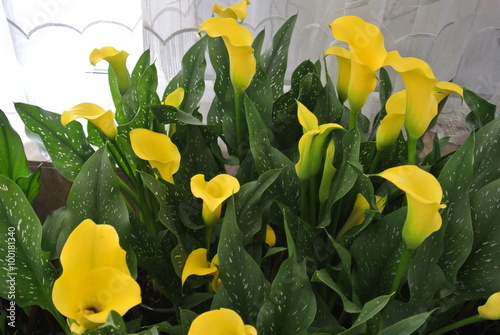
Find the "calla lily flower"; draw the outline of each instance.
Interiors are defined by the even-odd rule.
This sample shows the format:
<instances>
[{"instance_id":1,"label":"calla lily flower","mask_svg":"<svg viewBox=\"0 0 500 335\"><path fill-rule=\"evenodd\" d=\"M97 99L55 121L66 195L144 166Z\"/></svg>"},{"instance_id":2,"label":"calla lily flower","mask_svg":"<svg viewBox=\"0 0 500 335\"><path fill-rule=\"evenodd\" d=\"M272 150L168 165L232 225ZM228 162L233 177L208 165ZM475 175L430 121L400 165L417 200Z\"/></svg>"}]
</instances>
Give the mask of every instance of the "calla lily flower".
<instances>
[{"instance_id":1,"label":"calla lily flower","mask_svg":"<svg viewBox=\"0 0 500 335\"><path fill-rule=\"evenodd\" d=\"M200 276L211 275L215 276L212 282L212 288L215 292L220 285L220 281L218 271L218 257L216 254L210 263L207 260L207 249L203 248L200 248L193 251L189 254L182 272L181 276L182 286L190 275L195 275Z\"/></svg>"},{"instance_id":2,"label":"calla lily flower","mask_svg":"<svg viewBox=\"0 0 500 335\"><path fill-rule=\"evenodd\" d=\"M99 61L103 60L107 61L113 70L116 76L119 89L122 95L127 91L130 86L130 76L128 70L126 66L126 60L129 54L124 51L119 51L114 48L110 46L107 46L102 48L93 50L90 55L90 63L95 66Z\"/></svg>"},{"instance_id":3,"label":"calla lily flower","mask_svg":"<svg viewBox=\"0 0 500 335\"><path fill-rule=\"evenodd\" d=\"M78 118L84 118L92 123L104 133L107 138L114 140L117 135L117 127L114 121L116 115L110 110L106 111L101 107L95 104L91 103L81 103L68 110L64 111L61 116L61 121L62 125L66 126L69 122L73 121Z\"/></svg>"},{"instance_id":4,"label":"calla lily flower","mask_svg":"<svg viewBox=\"0 0 500 335\"><path fill-rule=\"evenodd\" d=\"M137 128L139 129L133 129L130 133L130 139L132 148L135 154L140 158L148 161L153 169L157 169L160 175L164 180L173 184L174 182L173 175L179 170L181 156L177 147L167 135L155 132L145 129Z\"/></svg>"},{"instance_id":5,"label":"calla lily flower","mask_svg":"<svg viewBox=\"0 0 500 335\"><path fill-rule=\"evenodd\" d=\"M385 48L383 36L378 27L365 21L357 16L343 16L334 20L330 26L334 38L348 44L349 48L347 53L345 49L338 47L332 47L326 50L326 55L331 54L336 55L338 59L343 59L339 64L340 75L338 80L342 83L340 89L344 92L347 80L347 73L349 73L348 99L351 110L356 116L364 105L370 93L375 89L377 82L376 73L383 65L388 53ZM339 97L345 93L339 94Z\"/></svg>"},{"instance_id":6,"label":"calla lily flower","mask_svg":"<svg viewBox=\"0 0 500 335\"><path fill-rule=\"evenodd\" d=\"M270 225L266 225L266 229L265 242L269 247L273 247L276 243L276 235L274 231Z\"/></svg>"},{"instance_id":7,"label":"calla lily flower","mask_svg":"<svg viewBox=\"0 0 500 335\"><path fill-rule=\"evenodd\" d=\"M365 211L371 207L365 197L359 192L356 197L354 205L352 210L346 222L342 228L337 235L337 239L344 235L347 231L356 226L360 225L364 222L365 216ZM377 210L380 214L386 206L387 196L383 197L375 195Z\"/></svg>"},{"instance_id":8,"label":"calla lily flower","mask_svg":"<svg viewBox=\"0 0 500 335\"><path fill-rule=\"evenodd\" d=\"M489 297L484 305L478 307L478 312L480 316L484 319L493 320L500 320L500 292L498 292L493 294Z\"/></svg>"},{"instance_id":9,"label":"calla lily flower","mask_svg":"<svg viewBox=\"0 0 500 335\"><path fill-rule=\"evenodd\" d=\"M240 316L234 311L230 309L220 308L222 309L209 311L201 314L193 321L188 332L188 335L257 335L256 329L250 325L245 325Z\"/></svg>"},{"instance_id":10,"label":"calla lily flower","mask_svg":"<svg viewBox=\"0 0 500 335\"><path fill-rule=\"evenodd\" d=\"M92 329L106 322L109 313L113 310L123 316L129 309L141 302L141 295L140 288L136 281L132 278L126 262L126 253L120 246L117 232L112 226L103 224L97 226L92 220L87 219L77 226L69 236L62 250L60 259L63 270L62 274L54 283L52 294L53 303L60 313L72 320L70 324L72 332L81 334L87 330Z\"/></svg>"},{"instance_id":11,"label":"calla lily flower","mask_svg":"<svg viewBox=\"0 0 500 335\"><path fill-rule=\"evenodd\" d=\"M391 95L387 101L385 107L387 114L381 121L376 134L376 146L378 151L383 151L392 145L396 140L404 124L406 105L406 90L402 90Z\"/></svg>"},{"instance_id":12,"label":"calla lily flower","mask_svg":"<svg viewBox=\"0 0 500 335\"><path fill-rule=\"evenodd\" d=\"M442 187L434 176L414 165L405 165L388 169L378 174L377 175L391 182L406 193L408 208L407 216L403 227L402 236L404 241L409 249L416 249L430 235L434 232L439 230L442 224L442 219L438 211L446 206L441 204L442 196Z\"/></svg>"},{"instance_id":13,"label":"calla lily flower","mask_svg":"<svg viewBox=\"0 0 500 335\"><path fill-rule=\"evenodd\" d=\"M240 188L239 181L233 176L226 174L222 174L218 175L209 181L205 181L205 177L203 174L199 174L192 177L190 185L192 192L194 196L203 200L202 215L205 224L212 227L219 219L221 215L222 203L232 195L238 192Z\"/></svg>"},{"instance_id":14,"label":"calla lily flower","mask_svg":"<svg viewBox=\"0 0 500 335\"><path fill-rule=\"evenodd\" d=\"M240 19L238 20L242 21L246 18L247 10L247 6L251 2L247 0L244 0L237 3L226 8L221 6L217 4L214 4L213 9L213 13L217 13L220 17L225 18L231 18L235 20Z\"/></svg>"},{"instance_id":15,"label":"calla lily flower","mask_svg":"<svg viewBox=\"0 0 500 335\"><path fill-rule=\"evenodd\" d=\"M230 69L230 77L236 94L239 95L249 86L252 79L256 72L256 61L253 52L254 50L251 46L253 39L252 33L246 28L242 26L235 20L231 18L212 17L201 24L199 31L205 31L211 37L222 37L229 55Z\"/></svg>"},{"instance_id":16,"label":"calla lily flower","mask_svg":"<svg viewBox=\"0 0 500 335\"><path fill-rule=\"evenodd\" d=\"M179 109L180 106L184 99L185 92L184 88L180 87L175 90L167 95L164 102L165 105L172 106L178 109Z\"/></svg>"},{"instance_id":17,"label":"calla lily flower","mask_svg":"<svg viewBox=\"0 0 500 335\"><path fill-rule=\"evenodd\" d=\"M295 168L297 174L301 180L306 180L315 175L319 172L323 158L323 149L324 143L331 131L335 129L344 129L343 127L335 123L331 123L320 125L319 126L317 117L304 106L301 102L297 101L298 107L298 119L304 130L304 134L299 141L298 147L300 156L299 161L296 163Z\"/></svg>"},{"instance_id":18,"label":"calla lily flower","mask_svg":"<svg viewBox=\"0 0 500 335\"><path fill-rule=\"evenodd\" d=\"M339 101L343 104L348 98L349 86L351 70L351 66L350 55L349 50L339 46L332 46L326 50L325 55L333 55L337 56L338 68L337 89Z\"/></svg>"},{"instance_id":19,"label":"calla lily flower","mask_svg":"<svg viewBox=\"0 0 500 335\"><path fill-rule=\"evenodd\" d=\"M391 51L386 58L385 64L394 68L401 76L405 86L406 96L406 104L404 122L405 128L410 138L417 140L424 134L431 122L437 114L438 110L438 103L445 97L452 92L456 92L462 96L463 92L462 88L455 84L447 82L438 82L434 75L430 66L424 61L420 59L411 57L401 57L397 51Z\"/></svg>"},{"instance_id":20,"label":"calla lily flower","mask_svg":"<svg viewBox=\"0 0 500 335\"><path fill-rule=\"evenodd\" d=\"M319 190L319 197L320 203L325 203L327 200L330 194L333 179L337 171L333 164L334 161L335 147L333 139L329 143L326 152L325 160L324 164L322 177Z\"/></svg>"}]
</instances>

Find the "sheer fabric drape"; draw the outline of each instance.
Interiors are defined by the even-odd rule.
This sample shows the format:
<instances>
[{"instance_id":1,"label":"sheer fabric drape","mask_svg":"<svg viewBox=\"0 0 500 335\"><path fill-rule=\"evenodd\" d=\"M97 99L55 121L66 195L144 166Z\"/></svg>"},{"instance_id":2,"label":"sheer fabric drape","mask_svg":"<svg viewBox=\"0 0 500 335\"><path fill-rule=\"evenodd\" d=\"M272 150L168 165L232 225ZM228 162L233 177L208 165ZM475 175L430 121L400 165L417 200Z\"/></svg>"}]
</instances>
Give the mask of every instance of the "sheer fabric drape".
<instances>
[{"instance_id":1,"label":"sheer fabric drape","mask_svg":"<svg viewBox=\"0 0 500 335\"><path fill-rule=\"evenodd\" d=\"M100 104L105 108L112 108L106 80L102 78L107 64L99 64L96 68L88 63L88 55L93 48L111 44L130 53L129 63L131 67L144 49L149 48L159 70L160 80L159 94L168 82L180 69L180 61L186 50L199 38L197 30L201 22L211 16L213 1L201 0L85 0L3 0L0 10L1 65L0 87L2 91L0 109L13 114L12 101L22 101L39 105L56 113L84 101ZM266 29L266 44L286 19L293 15L298 15L290 51L288 77L301 60L323 60L323 53L328 47L339 43L333 39L328 25L336 18L343 15L357 15L380 27L385 36L387 50L398 50L402 55L422 58L430 64L439 80L451 80L478 93L495 104L500 104L500 1L485 0L252 0L245 23L254 33ZM439 134L452 136L452 141L460 142L467 131L461 114L467 112L458 97L451 97L447 108L439 119ZM363 112L372 117L380 108L375 92ZM326 57L326 63L332 76L336 78L336 62L334 57ZM401 83L396 74L391 73L396 90L401 89ZM209 85L214 75L208 70L206 79ZM226 6L237 1L220 0L220 4ZM207 96L204 101L207 105L211 97Z\"/></svg>"},{"instance_id":2,"label":"sheer fabric drape","mask_svg":"<svg viewBox=\"0 0 500 335\"><path fill-rule=\"evenodd\" d=\"M269 39L287 18L298 13L297 22L291 46L288 75L302 61L308 59L314 61L323 58L323 53L330 45L341 44L334 40L328 25L336 18L343 15L357 15L379 27L385 36L387 50L397 50L404 56L412 56L426 60L432 67L438 80L451 80L480 94L494 103L500 103L500 2L488 0L312 0L305 1L289 0L253 0L248 8L248 14L244 24L255 33L265 28L268 45ZM213 2L204 0L142 0L145 47L151 49L166 81L173 77L180 68L180 58L198 37L196 31L201 22L210 16ZM438 129L441 135L451 136L452 141L459 143L468 132L462 116L468 109L462 105L461 98L450 96L447 108L441 115ZM373 116L380 107L375 93L363 110L366 115ZM335 57L326 59L332 76L336 78L336 66ZM396 73L391 73L397 91L403 87ZM217 2L226 6L235 2L223 0ZM207 79L212 79L209 71Z\"/></svg>"}]
</instances>

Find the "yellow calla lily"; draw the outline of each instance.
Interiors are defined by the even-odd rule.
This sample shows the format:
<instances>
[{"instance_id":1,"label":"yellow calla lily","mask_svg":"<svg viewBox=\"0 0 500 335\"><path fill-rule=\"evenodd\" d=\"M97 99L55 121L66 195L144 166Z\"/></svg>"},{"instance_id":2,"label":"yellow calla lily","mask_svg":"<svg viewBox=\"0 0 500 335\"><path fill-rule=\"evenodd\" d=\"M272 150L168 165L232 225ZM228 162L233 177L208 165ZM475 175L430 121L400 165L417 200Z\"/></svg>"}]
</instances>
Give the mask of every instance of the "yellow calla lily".
<instances>
[{"instance_id":1,"label":"yellow calla lily","mask_svg":"<svg viewBox=\"0 0 500 335\"><path fill-rule=\"evenodd\" d=\"M219 219L221 215L222 203L232 195L238 192L240 188L239 181L233 176L226 174L221 174L216 176L209 181L205 181L205 177L203 174L199 174L192 177L190 185L192 192L194 196L203 200L202 215L205 224L212 227Z\"/></svg>"},{"instance_id":2,"label":"yellow calla lily","mask_svg":"<svg viewBox=\"0 0 500 335\"><path fill-rule=\"evenodd\" d=\"M402 233L403 239L409 249L415 249L430 235L441 228L442 219L438 211L446 206L441 204L442 196L442 187L434 176L414 165L405 165L388 169L378 174L377 175L392 182L397 187L405 192L408 205L408 210Z\"/></svg>"},{"instance_id":3,"label":"yellow calla lily","mask_svg":"<svg viewBox=\"0 0 500 335\"><path fill-rule=\"evenodd\" d=\"M460 95L463 99L463 88L456 84L451 82L441 81L442 82L438 82L434 88L434 97L435 97L438 104L451 93L456 93Z\"/></svg>"},{"instance_id":4,"label":"yellow calla lily","mask_svg":"<svg viewBox=\"0 0 500 335\"><path fill-rule=\"evenodd\" d=\"M72 320L71 329L74 333L81 334L88 329L92 329L106 322L109 313L113 310L123 315L131 308L141 302L140 288L136 281L131 277L126 261L126 252L120 247L118 235L112 226L103 224L98 225L88 218L78 225L69 236L62 250L60 259L63 270L62 274L54 283L52 294L53 303L60 313Z\"/></svg>"},{"instance_id":5,"label":"yellow calla lily","mask_svg":"<svg viewBox=\"0 0 500 335\"><path fill-rule=\"evenodd\" d=\"M184 88L180 87L168 94L164 101L164 105L172 106L178 109L179 109L180 106L184 99L185 92Z\"/></svg>"},{"instance_id":6,"label":"yellow calla lily","mask_svg":"<svg viewBox=\"0 0 500 335\"><path fill-rule=\"evenodd\" d=\"M357 116L359 112L364 105L370 93L375 89L377 82L376 73L383 65L388 53L385 48L383 35L376 26L365 21L357 16L342 16L333 21L330 25L334 38L348 44L349 48L347 53L339 47L332 47L326 50L326 54L333 54L343 61L339 64L339 68L344 67L342 75L342 90L345 90L346 76L349 71L348 91L347 96L352 115L357 121ZM351 119L351 127L357 122ZM349 60L349 70L346 68L348 58Z\"/></svg>"},{"instance_id":7,"label":"yellow calla lily","mask_svg":"<svg viewBox=\"0 0 500 335\"><path fill-rule=\"evenodd\" d=\"M299 123L304 127L304 134L299 141L298 147L300 157L298 162L296 163L295 168L297 174L301 180L306 180L315 175L319 172L323 158L323 154L322 154L324 142L332 130L337 129L344 129L343 127L337 124L333 123L318 125L318 118L304 105L301 102L297 101L298 108L297 110Z\"/></svg>"},{"instance_id":8,"label":"yellow calla lily","mask_svg":"<svg viewBox=\"0 0 500 335\"><path fill-rule=\"evenodd\" d=\"M339 46L332 46L326 50L325 55L335 55L337 58L338 67L337 88L338 96L339 100L342 104L346 101L348 97L351 68L350 54L348 50Z\"/></svg>"},{"instance_id":9,"label":"yellow calla lily","mask_svg":"<svg viewBox=\"0 0 500 335\"><path fill-rule=\"evenodd\" d=\"M190 275L195 275L199 276L212 275L217 275L218 280L218 267L217 269L218 262L217 255L214 257L215 261L213 260L211 263L207 261L207 249L203 248L200 248L193 251L189 254L183 269L181 276L182 286Z\"/></svg>"},{"instance_id":10,"label":"yellow calla lily","mask_svg":"<svg viewBox=\"0 0 500 335\"><path fill-rule=\"evenodd\" d=\"M78 118L84 118L92 123L104 133L106 137L113 140L117 137L117 127L114 121L116 115L110 110L107 111L98 105L91 103L81 103L68 110L64 111L61 116L61 122L64 126Z\"/></svg>"},{"instance_id":11,"label":"yellow calla lily","mask_svg":"<svg viewBox=\"0 0 500 335\"><path fill-rule=\"evenodd\" d=\"M386 149L395 142L404 124L406 105L406 90L402 90L391 95L387 101L385 107L387 114L381 121L376 133L376 146L378 151L382 151Z\"/></svg>"},{"instance_id":12,"label":"yellow calla lily","mask_svg":"<svg viewBox=\"0 0 500 335\"><path fill-rule=\"evenodd\" d=\"M110 46L106 46L98 49L97 48L92 51L89 58L91 64L96 65L99 61L103 60L107 61L112 68L116 76L119 89L122 95L127 91L130 86L130 76L128 70L126 66L126 60L129 54L123 50L121 51L116 50L115 48Z\"/></svg>"},{"instance_id":13,"label":"yellow calla lily","mask_svg":"<svg viewBox=\"0 0 500 335\"><path fill-rule=\"evenodd\" d=\"M327 201L330 194L333 179L337 171L333 164L334 160L335 148L333 138L329 143L326 151L325 160L323 168L323 172L321 181L319 189L319 199L320 203L324 203Z\"/></svg>"},{"instance_id":14,"label":"yellow calla lily","mask_svg":"<svg viewBox=\"0 0 500 335\"><path fill-rule=\"evenodd\" d=\"M242 26L235 20L231 18L212 17L201 24L199 31L205 31L211 37L222 37L229 55L230 69L230 77L236 94L239 95L249 86L252 79L256 72L256 61L253 52L254 50L251 46L253 39L252 33L246 28Z\"/></svg>"},{"instance_id":15,"label":"yellow calla lily","mask_svg":"<svg viewBox=\"0 0 500 335\"><path fill-rule=\"evenodd\" d=\"M499 292L492 294L487 300L485 304L478 307L478 312L480 316L484 319L491 320L500 320L500 292Z\"/></svg>"},{"instance_id":16,"label":"yellow calla lily","mask_svg":"<svg viewBox=\"0 0 500 335\"><path fill-rule=\"evenodd\" d=\"M134 152L138 157L149 162L152 168L157 169L160 175L164 180L173 184L174 182L173 175L179 170L181 156L177 147L167 135L155 132L145 129L138 128L131 131L130 136L131 145Z\"/></svg>"},{"instance_id":17,"label":"yellow calla lily","mask_svg":"<svg viewBox=\"0 0 500 335\"><path fill-rule=\"evenodd\" d=\"M276 243L276 235L274 231L270 225L266 225L266 229L265 242L269 247L273 247Z\"/></svg>"},{"instance_id":18,"label":"yellow calla lily","mask_svg":"<svg viewBox=\"0 0 500 335\"><path fill-rule=\"evenodd\" d=\"M250 325L245 325L240 316L234 311L230 309L222 308L218 310L214 310L203 313L197 317L195 319L192 323L188 332L188 335L257 335L256 329Z\"/></svg>"},{"instance_id":19,"label":"yellow calla lily","mask_svg":"<svg viewBox=\"0 0 500 335\"><path fill-rule=\"evenodd\" d=\"M238 20L242 21L246 18L247 10L247 6L251 1L245 0L239 2L228 7L222 7L218 4L214 4L213 9L213 13L217 14L223 18L231 18L235 20L240 19Z\"/></svg>"},{"instance_id":20,"label":"yellow calla lily","mask_svg":"<svg viewBox=\"0 0 500 335\"><path fill-rule=\"evenodd\" d=\"M352 210L346 222L342 228L337 235L337 239L344 235L347 231L356 226L360 225L364 222L365 216L365 211L371 207L365 197L359 192L356 197L354 205ZM377 210L380 214L386 206L387 196L383 197L375 195Z\"/></svg>"},{"instance_id":21,"label":"yellow calla lily","mask_svg":"<svg viewBox=\"0 0 500 335\"><path fill-rule=\"evenodd\" d=\"M397 51L393 51L388 54L385 63L395 69L402 76L406 91L406 112L404 125L409 137L415 140L419 139L424 133L433 119L437 115L438 109L438 99L443 99L447 91L449 93L452 91L460 93L461 89L457 86L451 83L447 84L443 82L439 83L435 77L430 66L424 61L420 59L412 57L401 57ZM440 92L439 89L440 85L452 90Z\"/></svg>"},{"instance_id":22,"label":"yellow calla lily","mask_svg":"<svg viewBox=\"0 0 500 335\"><path fill-rule=\"evenodd\" d=\"M396 53L389 53L391 54L387 59L387 63L395 65L395 69L400 71L407 88L394 94L387 100L386 107L387 114L381 122L377 132L377 150L382 151L392 144L397 138L401 129L404 124L410 138L415 139L420 138L427 129L438 111L438 104L451 93L456 93L463 97L463 89L459 86L450 82L439 82L435 79L429 66L424 62L418 59L404 59ZM402 64L407 61L409 64ZM411 67L413 62L414 68Z\"/></svg>"}]
</instances>

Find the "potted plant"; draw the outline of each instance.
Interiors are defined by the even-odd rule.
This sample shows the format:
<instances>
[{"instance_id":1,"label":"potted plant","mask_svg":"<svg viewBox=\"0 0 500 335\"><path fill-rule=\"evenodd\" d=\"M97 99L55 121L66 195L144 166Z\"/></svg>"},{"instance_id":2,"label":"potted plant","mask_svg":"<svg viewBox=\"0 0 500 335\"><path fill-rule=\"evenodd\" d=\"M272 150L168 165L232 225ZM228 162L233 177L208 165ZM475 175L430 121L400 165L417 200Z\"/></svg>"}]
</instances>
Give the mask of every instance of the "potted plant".
<instances>
[{"instance_id":1,"label":"potted plant","mask_svg":"<svg viewBox=\"0 0 500 335\"><path fill-rule=\"evenodd\" d=\"M331 23L333 38L346 43L346 48L336 46L325 50L325 57L337 57L339 78L330 78L323 61L304 61L293 72L290 87L285 89L284 80L289 43L296 17L289 18L274 36L270 48L263 50L264 31L254 37L240 22L245 19L247 0L226 8L214 6L215 15L200 26L201 39L183 56L182 69L159 96L157 92L157 70L147 50L129 73L126 52L107 47L93 50L90 62L108 61L113 111L85 101L57 115L32 104L16 103L15 107L28 129L39 135L57 171L72 184L64 206L51 213L42 224L31 205L39 190L38 170L32 173L22 152L22 144L5 117L1 116L0 225L6 237L0 240L2 289L0 295L5 301L6 333L16 324L20 333L45 328L42 333L107 334L287 334L438 334L474 323L498 328L500 313L500 230L498 226L500 174L500 122L495 117L495 107L471 91L450 82L437 80L427 62L386 51L380 30L356 16L340 17ZM433 137L431 144L423 142L450 93L461 95L471 111L467 118L472 134L457 150L442 154L448 139ZM215 70L214 98L205 118L199 111L208 59ZM378 87L382 108L372 124L361 112L367 96ZM394 93L387 71L391 67L404 81L405 89ZM86 132L77 119L87 119ZM40 315L51 316L51 321L42 321Z\"/></svg>"}]
</instances>

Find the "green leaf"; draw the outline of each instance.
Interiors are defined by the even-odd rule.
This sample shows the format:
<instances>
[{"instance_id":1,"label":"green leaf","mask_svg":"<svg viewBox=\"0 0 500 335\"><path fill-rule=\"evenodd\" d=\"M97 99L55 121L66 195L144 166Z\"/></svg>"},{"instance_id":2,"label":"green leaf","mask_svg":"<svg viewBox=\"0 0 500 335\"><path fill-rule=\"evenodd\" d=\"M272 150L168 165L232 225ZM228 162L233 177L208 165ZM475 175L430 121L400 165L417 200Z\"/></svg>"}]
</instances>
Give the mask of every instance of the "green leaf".
<instances>
[{"instance_id":1,"label":"green leaf","mask_svg":"<svg viewBox=\"0 0 500 335\"><path fill-rule=\"evenodd\" d=\"M270 80L271 87L274 99L275 99L283 93L284 81L286 70L289 51L289 47L291 38L297 17L297 14L289 18L280 28L273 37L272 45L261 57L262 65L264 70L267 74L267 76Z\"/></svg>"},{"instance_id":2,"label":"green leaf","mask_svg":"<svg viewBox=\"0 0 500 335\"><path fill-rule=\"evenodd\" d=\"M383 295L375 298L365 304L362 309L351 328L350 328L339 334L345 335L354 334L359 334L364 333L363 329L366 323L380 312L387 304L389 302L392 295Z\"/></svg>"},{"instance_id":3,"label":"green leaf","mask_svg":"<svg viewBox=\"0 0 500 335\"><path fill-rule=\"evenodd\" d=\"M406 207L397 210L380 219L376 224L371 224L359 235L350 248L351 255L356 265L356 270L355 275L357 279L354 283L354 289L362 302L373 298L379 295L390 292L394 274L404 246L402 240L401 233L402 227L406 217Z\"/></svg>"},{"instance_id":4,"label":"green leaf","mask_svg":"<svg viewBox=\"0 0 500 335\"><path fill-rule=\"evenodd\" d=\"M297 254L294 241L285 216L285 227L289 256L281 265L272 284L271 291L266 301L259 312L257 320L257 333L279 335L299 334L302 331L306 330L312 323L315 317L317 309L316 301L309 278L307 273L305 261L297 262Z\"/></svg>"},{"instance_id":5,"label":"green leaf","mask_svg":"<svg viewBox=\"0 0 500 335\"><path fill-rule=\"evenodd\" d=\"M497 194L500 194L500 178L487 185L471 196L471 204L472 216L474 224L474 238L473 251L467 259L460 271L457 279L461 284L461 295L465 299L484 299L496 292L500 291L500 268L499 264L500 256L500 228L498 224L498 218L500 215L500 199Z\"/></svg>"},{"instance_id":6,"label":"green leaf","mask_svg":"<svg viewBox=\"0 0 500 335\"><path fill-rule=\"evenodd\" d=\"M320 282L324 284L330 288L335 292L336 292L341 299L344 311L352 314L361 312L361 306L351 301L347 296L348 292L346 292L346 289L342 287L333 280L330 275L326 269L322 269L315 272L311 280L313 282Z\"/></svg>"},{"instance_id":7,"label":"green leaf","mask_svg":"<svg viewBox=\"0 0 500 335\"><path fill-rule=\"evenodd\" d=\"M249 241L258 231L262 229L262 210L267 204L264 194L269 187L273 184L280 174L281 170L273 170L263 173L258 180L242 185L239 192L235 194L235 202L237 210L237 215L239 226L243 233L245 241Z\"/></svg>"},{"instance_id":8,"label":"green leaf","mask_svg":"<svg viewBox=\"0 0 500 335\"><path fill-rule=\"evenodd\" d=\"M50 262L48 253L42 251L41 247L42 233L42 226L35 213L22 191L12 180L0 174L0 228L4 235L0 240L0 279L3 283L0 287L0 296L5 299L13 301L21 307L36 305L48 310L55 316L60 317L53 304L51 296L52 284L56 278L56 272Z\"/></svg>"},{"instance_id":9,"label":"green leaf","mask_svg":"<svg viewBox=\"0 0 500 335\"><path fill-rule=\"evenodd\" d=\"M39 167L30 175L25 177L21 177L17 179L17 183L21 188L25 194L29 202L32 204L34 200L38 195L41 187L40 180L41 172L41 168Z\"/></svg>"},{"instance_id":10,"label":"green leaf","mask_svg":"<svg viewBox=\"0 0 500 335\"><path fill-rule=\"evenodd\" d=\"M76 176L84 164L94 151L86 139L81 124L75 121L69 123L66 127L62 126L59 114L50 112L36 106L22 103L15 103L15 107L21 118L28 129L40 136L46 149L49 154L54 165L61 174L67 179L72 181Z\"/></svg>"},{"instance_id":11,"label":"green leaf","mask_svg":"<svg viewBox=\"0 0 500 335\"><path fill-rule=\"evenodd\" d=\"M106 322L97 328L86 332L85 333L89 335L127 335L126 327L124 321L120 315L115 311L111 311L108 316Z\"/></svg>"},{"instance_id":12,"label":"green leaf","mask_svg":"<svg viewBox=\"0 0 500 335\"><path fill-rule=\"evenodd\" d=\"M11 126L8 119L1 109L0 112L0 174L5 176L15 182L19 177L25 177L31 174L31 172L25 155L24 148L21 138Z\"/></svg>"},{"instance_id":13,"label":"green leaf","mask_svg":"<svg viewBox=\"0 0 500 335\"><path fill-rule=\"evenodd\" d=\"M496 106L493 104L487 101L474 92L471 91L466 88L463 88L463 94L464 100L468 107L470 108L471 112L467 115L466 120L470 128L476 130L484 126L495 118Z\"/></svg>"},{"instance_id":14,"label":"green leaf","mask_svg":"<svg viewBox=\"0 0 500 335\"><path fill-rule=\"evenodd\" d=\"M429 317L434 311L430 311L422 313L403 319L388 327L379 332L378 335L411 335L426 322Z\"/></svg>"},{"instance_id":15,"label":"green leaf","mask_svg":"<svg viewBox=\"0 0 500 335\"><path fill-rule=\"evenodd\" d=\"M341 165L334 177L329 197L326 203L326 209L325 213L318 227L327 227L331 222L331 210L335 203L344 197L354 186L358 177L358 171L352 166L359 162L360 149L361 145L361 136L358 129L354 128L345 133L342 139L342 150L343 156Z\"/></svg>"},{"instance_id":16,"label":"green leaf","mask_svg":"<svg viewBox=\"0 0 500 335\"><path fill-rule=\"evenodd\" d=\"M95 222L101 224L110 224L116 229L120 237L122 243L126 243L130 228L130 224L128 218L128 212L125 201L120 192L120 185L115 167L111 164L105 148L100 148L85 164L79 174L75 179L67 200L67 206L71 211L73 228L86 219L91 219Z\"/></svg>"},{"instance_id":17,"label":"green leaf","mask_svg":"<svg viewBox=\"0 0 500 335\"><path fill-rule=\"evenodd\" d=\"M272 194L277 196L279 201L292 208L297 208L299 199L299 180L296 174L293 162L279 150L272 146L269 136L270 133L259 112L249 98L245 96L245 104L246 116L249 129L249 136L251 152L254 160L257 172L261 174L269 170L278 169L283 169L277 180L269 189Z\"/></svg>"},{"instance_id":18,"label":"green leaf","mask_svg":"<svg viewBox=\"0 0 500 335\"><path fill-rule=\"evenodd\" d=\"M225 214L220 235L220 239L217 252L219 261L220 278L223 284L216 292L212 305L212 309L221 308L229 308L234 310L242 317L246 324L255 324L259 310L269 293L269 284L259 266L244 248L243 234L239 228L236 218L234 199L230 199Z\"/></svg>"},{"instance_id":19,"label":"green leaf","mask_svg":"<svg viewBox=\"0 0 500 335\"><path fill-rule=\"evenodd\" d=\"M182 59L182 67L178 74L170 81L165 90L162 100L164 101L167 95L180 87L184 88L185 93L183 101L179 108L191 115L197 108L205 90L205 75L206 63L205 54L207 46L208 34L194 44L185 54Z\"/></svg>"}]
</instances>

